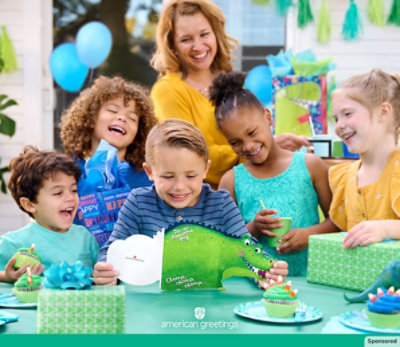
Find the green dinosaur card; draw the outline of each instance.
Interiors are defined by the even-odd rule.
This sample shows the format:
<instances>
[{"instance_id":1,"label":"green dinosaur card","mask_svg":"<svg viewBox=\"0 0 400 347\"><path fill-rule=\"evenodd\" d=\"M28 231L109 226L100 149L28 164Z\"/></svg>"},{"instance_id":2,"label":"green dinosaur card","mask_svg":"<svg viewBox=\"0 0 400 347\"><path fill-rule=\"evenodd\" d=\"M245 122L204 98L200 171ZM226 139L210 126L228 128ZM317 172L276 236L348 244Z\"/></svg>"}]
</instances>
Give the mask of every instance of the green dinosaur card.
<instances>
[{"instance_id":1,"label":"green dinosaur card","mask_svg":"<svg viewBox=\"0 0 400 347\"><path fill-rule=\"evenodd\" d=\"M275 261L263 253L262 245L254 244L249 236L244 236L240 238L231 237L205 226L194 224L181 224L171 228L167 231L159 233L153 238L142 235L134 235L124 240L119 240L112 243L107 254L107 262L113 264L114 268L120 272L119 278L124 282L136 285L145 285L160 280L160 288L166 290L180 290L214 288L223 289L222 280L234 276L261 279L265 277L266 273L273 265Z\"/></svg>"}]
</instances>

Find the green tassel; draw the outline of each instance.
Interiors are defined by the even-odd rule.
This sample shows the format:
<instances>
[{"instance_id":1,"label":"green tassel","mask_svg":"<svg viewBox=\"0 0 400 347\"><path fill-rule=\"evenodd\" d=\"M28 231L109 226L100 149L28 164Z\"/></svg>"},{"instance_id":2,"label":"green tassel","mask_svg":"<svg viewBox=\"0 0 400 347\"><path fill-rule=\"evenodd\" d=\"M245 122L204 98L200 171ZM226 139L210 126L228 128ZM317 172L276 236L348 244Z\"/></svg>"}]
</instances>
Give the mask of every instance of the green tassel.
<instances>
[{"instance_id":1,"label":"green tassel","mask_svg":"<svg viewBox=\"0 0 400 347\"><path fill-rule=\"evenodd\" d=\"M381 27L385 27L385 22L384 7L383 0L369 0L368 5L368 17L371 23L377 26Z\"/></svg>"},{"instance_id":2,"label":"green tassel","mask_svg":"<svg viewBox=\"0 0 400 347\"><path fill-rule=\"evenodd\" d=\"M352 40L357 39L359 35L362 28L361 20L359 14L357 6L354 1L355 0L350 0L350 5L346 13L345 18L342 29L342 36L343 36L345 40Z\"/></svg>"},{"instance_id":3,"label":"green tassel","mask_svg":"<svg viewBox=\"0 0 400 347\"><path fill-rule=\"evenodd\" d=\"M2 29L2 33L0 37L0 59L2 60L3 66L3 71L9 73L14 71L18 69L17 60L15 54L14 48L11 41L8 36L5 26L3 24Z\"/></svg>"},{"instance_id":4,"label":"green tassel","mask_svg":"<svg viewBox=\"0 0 400 347\"><path fill-rule=\"evenodd\" d=\"M252 2L257 4L260 5L266 5L271 1L269 0L252 0Z\"/></svg>"},{"instance_id":5,"label":"green tassel","mask_svg":"<svg viewBox=\"0 0 400 347\"><path fill-rule=\"evenodd\" d=\"M293 4L292 0L276 0L276 13L277 11L278 15L285 16L287 13L289 9Z\"/></svg>"},{"instance_id":6,"label":"green tassel","mask_svg":"<svg viewBox=\"0 0 400 347\"><path fill-rule=\"evenodd\" d=\"M318 14L317 27L317 41L324 44L328 42L330 38L331 32L331 26L329 14L326 0L322 0L322 4Z\"/></svg>"},{"instance_id":7,"label":"green tassel","mask_svg":"<svg viewBox=\"0 0 400 347\"><path fill-rule=\"evenodd\" d=\"M388 18L387 23L397 25L395 26L400 26L400 0L393 0L392 9L391 7L391 12Z\"/></svg>"},{"instance_id":8,"label":"green tassel","mask_svg":"<svg viewBox=\"0 0 400 347\"><path fill-rule=\"evenodd\" d=\"M303 28L308 24L314 20L313 15L311 9L309 0L298 0L298 12L297 23L299 28Z\"/></svg>"}]
</instances>

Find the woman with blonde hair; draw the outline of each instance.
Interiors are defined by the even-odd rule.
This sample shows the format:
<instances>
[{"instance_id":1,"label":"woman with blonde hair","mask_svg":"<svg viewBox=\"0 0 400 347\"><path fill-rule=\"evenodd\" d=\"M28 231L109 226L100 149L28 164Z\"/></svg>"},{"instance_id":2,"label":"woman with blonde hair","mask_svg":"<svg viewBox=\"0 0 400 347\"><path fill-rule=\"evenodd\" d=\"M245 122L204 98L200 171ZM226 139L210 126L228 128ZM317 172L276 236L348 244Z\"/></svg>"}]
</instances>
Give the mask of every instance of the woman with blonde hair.
<instances>
[{"instance_id":1,"label":"woman with blonde hair","mask_svg":"<svg viewBox=\"0 0 400 347\"><path fill-rule=\"evenodd\" d=\"M206 140L210 155L211 167L207 174L206 181L216 188L223 173L238 163L239 160L216 125L214 114L214 107L209 100L209 88L214 78L221 72L231 71L233 67L232 61L234 49L238 48L238 41L226 33L225 24L225 18L220 8L210 0L172 0L163 8L157 28L156 43L157 47L151 63L155 70L159 72L160 79L154 84L151 94L155 107L156 117L160 120L171 118L179 118L190 122L200 129ZM284 134L275 138L280 146L291 149L297 149L303 145L309 145L305 138L297 137L291 134Z\"/></svg>"}]
</instances>

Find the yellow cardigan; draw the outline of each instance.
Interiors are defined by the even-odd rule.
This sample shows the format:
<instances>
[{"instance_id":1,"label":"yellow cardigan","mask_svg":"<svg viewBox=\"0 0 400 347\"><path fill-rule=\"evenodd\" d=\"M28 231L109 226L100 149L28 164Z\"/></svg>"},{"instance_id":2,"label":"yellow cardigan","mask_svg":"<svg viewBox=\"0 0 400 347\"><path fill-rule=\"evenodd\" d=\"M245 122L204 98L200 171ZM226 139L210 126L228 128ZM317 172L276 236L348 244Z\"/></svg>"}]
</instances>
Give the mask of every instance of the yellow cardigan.
<instances>
[{"instance_id":1,"label":"yellow cardigan","mask_svg":"<svg viewBox=\"0 0 400 347\"><path fill-rule=\"evenodd\" d=\"M396 150L391 155L384 169L379 178L376 182L360 188L357 185L357 175L361 162L358 160L354 162L337 165L330 168L329 173L329 182L333 196L329 213L332 220L337 226L343 230L347 231L360 222L367 220L400 220L400 151Z\"/></svg>"},{"instance_id":2,"label":"yellow cardigan","mask_svg":"<svg viewBox=\"0 0 400 347\"><path fill-rule=\"evenodd\" d=\"M211 161L211 167L205 180L210 183L215 187L224 173L238 163L238 158L229 145L222 133L218 130L215 119L214 112L214 107L208 99L195 89L182 80L177 74L170 73L157 81L154 85L151 92L151 97L155 106L155 113L157 118L161 121L170 118L178 118L189 122L199 128L205 138L209 152L209 157Z\"/></svg>"}]
</instances>

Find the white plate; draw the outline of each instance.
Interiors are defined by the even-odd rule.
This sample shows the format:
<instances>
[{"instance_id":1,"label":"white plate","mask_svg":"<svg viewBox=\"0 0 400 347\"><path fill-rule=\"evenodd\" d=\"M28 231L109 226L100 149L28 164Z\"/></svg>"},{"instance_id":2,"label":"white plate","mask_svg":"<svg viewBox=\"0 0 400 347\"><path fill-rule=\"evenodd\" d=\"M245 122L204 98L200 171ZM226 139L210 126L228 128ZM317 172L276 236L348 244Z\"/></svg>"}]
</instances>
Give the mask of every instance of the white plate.
<instances>
[{"instance_id":1,"label":"white plate","mask_svg":"<svg viewBox=\"0 0 400 347\"><path fill-rule=\"evenodd\" d=\"M23 303L18 300L15 296L15 295L11 293L9 294L4 294L0 295L0 307L15 308L32 308L37 307L37 303Z\"/></svg>"},{"instance_id":2,"label":"white plate","mask_svg":"<svg viewBox=\"0 0 400 347\"><path fill-rule=\"evenodd\" d=\"M306 306L305 317L299 317L295 316L287 318L280 318L272 317L268 316L264 307L261 301L257 302L250 302L238 305L234 308L234 312L239 315L243 317L265 322L279 323L288 324L299 323L303 323L310 322L318 320L322 318L322 314L320 310L311 306Z\"/></svg>"},{"instance_id":3,"label":"white plate","mask_svg":"<svg viewBox=\"0 0 400 347\"><path fill-rule=\"evenodd\" d=\"M344 313L339 316L340 322L344 325L351 328L370 332L389 333L393 333L400 334L400 329L393 329L377 328L371 325L364 311L362 310L359 311L356 310Z\"/></svg>"}]
</instances>

